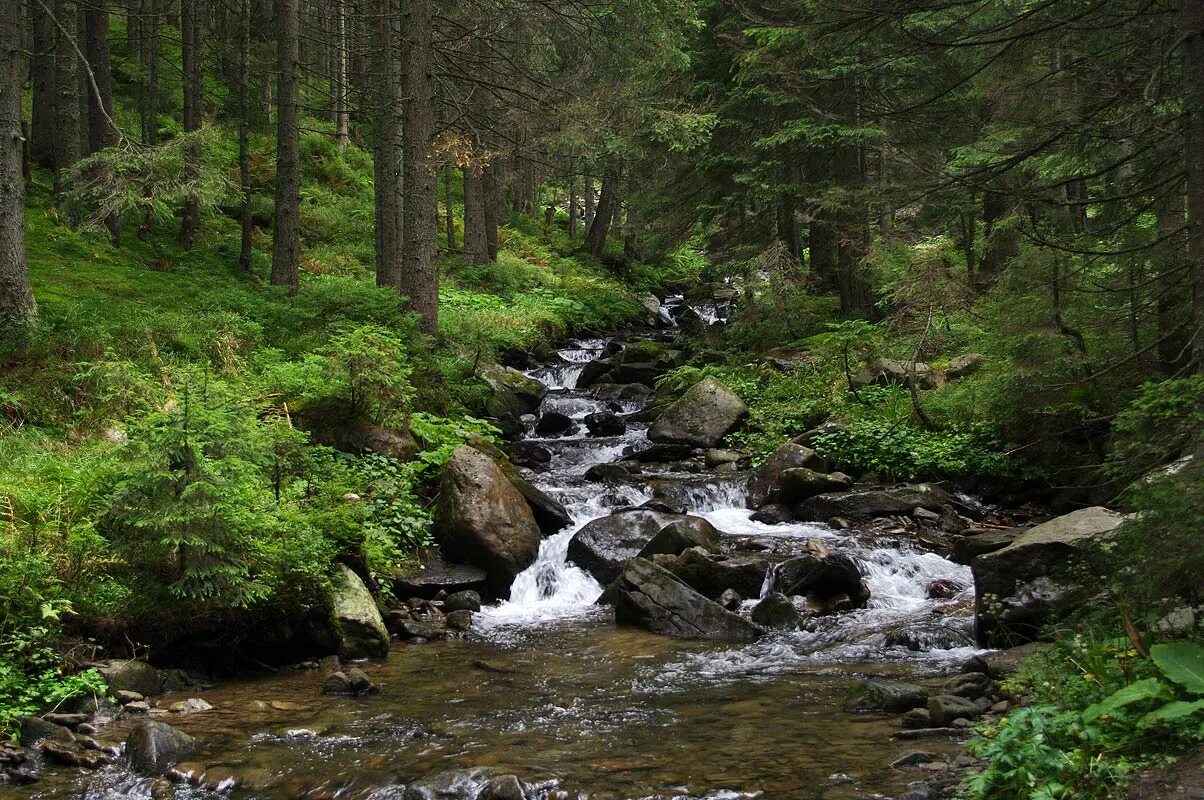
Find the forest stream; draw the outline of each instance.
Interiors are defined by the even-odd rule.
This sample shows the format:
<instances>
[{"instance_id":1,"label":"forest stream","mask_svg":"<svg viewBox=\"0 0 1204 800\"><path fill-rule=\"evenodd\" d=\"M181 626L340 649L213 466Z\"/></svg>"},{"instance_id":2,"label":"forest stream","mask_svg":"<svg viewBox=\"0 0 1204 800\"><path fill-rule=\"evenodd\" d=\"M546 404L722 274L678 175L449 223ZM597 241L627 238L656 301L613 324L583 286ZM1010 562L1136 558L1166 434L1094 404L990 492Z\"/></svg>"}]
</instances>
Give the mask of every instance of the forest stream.
<instances>
[{"instance_id":1,"label":"forest stream","mask_svg":"<svg viewBox=\"0 0 1204 800\"><path fill-rule=\"evenodd\" d=\"M4 796L58 798L210 797L317 798L403 797L402 784L459 768L461 781L480 780L476 767L517 775L542 798L804 798L847 800L898 795L918 776L887 766L916 745L893 739L898 719L885 714L847 712L840 707L846 690L860 676L903 677L916 682L955 672L973 654L971 570L897 540L809 523L760 524L744 506L747 473L682 474L647 465L645 485L593 483L583 477L587 469L647 446L646 424L630 420L626 434L600 438L578 433L542 438L529 426L525 438L550 450L553 459L535 483L569 509L575 524L543 541L537 561L516 578L508 601L481 609L465 637L417 644L395 642L387 660L362 665L381 693L366 697L320 696L316 671L299 669L194 691L214 708L204 713L171 715L172 724L197 737L202 746L174 771L199 783L154 784L115 764L95 773L49 772L31 788L0 790ZM603 586L565 559L569 541L582 525L615 509L653 500L660 499L705 517L730 540L784 555L801 554L813 539L856 559L872 594L867 608L814 619L810 630L778 633L744 645L674 639L614 624L611 609L595 604ZM550 387L543 406L577 420L608 405L575 386L583 367L608 344L601 339L569 342L553 363L527 373ZM956 752L960 744L946 737L922 742L935 757ZM929 599L925 588L939 579L956 588L952 599ZM102 730L102 741L120 742L133 722L119 721ZM629 419L645 401L627 401L620 410Z\"/></svg>"}]
</instances>

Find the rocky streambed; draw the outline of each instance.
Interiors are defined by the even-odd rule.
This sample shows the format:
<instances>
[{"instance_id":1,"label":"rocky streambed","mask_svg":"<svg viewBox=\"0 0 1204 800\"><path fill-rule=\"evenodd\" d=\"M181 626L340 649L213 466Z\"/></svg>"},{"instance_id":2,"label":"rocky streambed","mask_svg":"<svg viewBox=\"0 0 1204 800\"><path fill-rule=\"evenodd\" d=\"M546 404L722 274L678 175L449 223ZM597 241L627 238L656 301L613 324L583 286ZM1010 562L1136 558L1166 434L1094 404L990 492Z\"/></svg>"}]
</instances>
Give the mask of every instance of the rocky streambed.
<instances>
[{"instance_id":1,"label":"rocky streambed","mask_svg":"<svg viewBox=\"0 0 1204 800\"><path fill-rule=\"evenodd\" d=\"M1025 533L1026 515L992 508L942 486L864 486L821 460L802 435L753 471L745 453L722 448L722 437L742 421L744 406L723 384L705 380L672 405L648 408L653 380L685 357L670 331L620 339L574 341L547 362L491 370L495 413L511 435L503 452L481 441L459 448L445 471L437 515L441 552L428 554L426 569L400 578L393 589L407 601L378 615L353 571L340 572L340 657L213 686L179 675L166 695L161 674L75 716L31 722L26 751L9 753L10 773L42 772L37 784L0 789L0 796L33 797L494 798L924 798L950 791L967 762L959 747L975 720L1008 710L996 684L1014 660L979 647L1024 631L1076 591L1046 575L1049 558L1069 558L1079 544L1115 526L1114 514L1092 509ZM657 313L667 324L688 314L681 304Z\"/></svg>"}]
</instances>

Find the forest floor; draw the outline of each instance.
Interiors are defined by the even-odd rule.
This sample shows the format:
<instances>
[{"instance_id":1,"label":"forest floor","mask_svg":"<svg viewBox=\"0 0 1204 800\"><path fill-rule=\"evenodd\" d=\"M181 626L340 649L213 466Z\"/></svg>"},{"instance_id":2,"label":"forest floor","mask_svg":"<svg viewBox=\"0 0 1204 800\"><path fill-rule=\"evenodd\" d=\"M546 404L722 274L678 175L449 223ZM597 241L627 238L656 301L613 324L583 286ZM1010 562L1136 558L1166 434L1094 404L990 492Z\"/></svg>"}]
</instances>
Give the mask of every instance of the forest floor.
<instances>
[{"instance_id":1,"label":"forest floor","mask_svg":"<svg viewBox=\"0 0 1204 800\"><path fill-rule=\"evenodd\" d=\"M1180 758L1171 764L1141 771L1133 779L1128 796L1128 800L1165 800L1169 798L1181 798L1185 800L1204 800L1204 748Z\"/></svg>"}]
</instances>

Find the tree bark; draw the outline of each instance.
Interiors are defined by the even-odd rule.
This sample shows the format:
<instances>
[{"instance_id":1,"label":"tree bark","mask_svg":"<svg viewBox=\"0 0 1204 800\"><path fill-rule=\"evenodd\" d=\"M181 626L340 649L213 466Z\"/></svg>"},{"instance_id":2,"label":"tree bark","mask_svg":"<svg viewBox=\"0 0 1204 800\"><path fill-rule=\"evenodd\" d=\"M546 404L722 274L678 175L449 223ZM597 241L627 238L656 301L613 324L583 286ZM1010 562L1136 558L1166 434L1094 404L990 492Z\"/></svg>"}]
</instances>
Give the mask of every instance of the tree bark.
<instances>
[{"instance_id":1,"label":"tree bark","mask_svg":"<svg viewBox=\"0 0 1204 800\"><path fill-rule=\"evenodd\" d=\"M583 183L583 225L588 234L588 230L592 227L595 217L596 208L591 176L585 175Z\"/></svg>"},{"instance_id":2,"label":"tree bark","mask_svg":"<svg viewBox=\"0 0 1204 800\"><path fill-rule=\"evenodd\" d=\"M398 21L394 0L379 0L376 33L377 65L376 90L370 93L376 107L373 122L373 137L375 196L376 281L378 286L401 290L401 246L404 228L402 213L403 175L401 166L402 132L400 119L401 79L398 56L400 43L396 28Z\"/></svg>"},{"instance_id":3,"label":"tree bark","mask_svg":"<svg viewBox=\"0 0 1204 800\"><path fill-rule=\"evenodd\" d=\"M89 153L95 153L105 149L115 143L117 136L111 125L113 109L112 81L110 57L109 0L92 0L85 12L86 38L86 53L95 86L87 86L85 90L89 107L88 125ZM121 237L121 221L118 215L110 215L105 220L105 225L114 244L119 246Z\"/></svg>"},{"instance_id":4,"label":"tree bark","mask_svg":"<svg viewBox=\"0 0 1204 800\"><path fill-rule=\"evenodd\" d=\"M464 208L464 255L469 264L476 265L490 262L490 254L487 230L486 210L488 205L486 196L483 165L475 156L470 163L463 168Z\"/></svg>"},{"instance_id":5,"label":"tree bark","mask_svg":"<svg viewBox=\"0 0 1204 800\"><path fill-rule=\"evenodd\" d=\"M239 265L242 270L250 271L252 267L253 243L253 220L251 200L252 189L250 183L250 153L249 138L251 107L250 86L249 78L252 16L252 0L240 0L240 31L238 89L239 119L239 167L241 200L240 215L240 244Z\"/></svg>"},{"instance_id":6,"label":"tree bark","mask_svg":"<svg viewBox=\"0 0 1204 800\"><path fill-rule=\"evenodd\" d=\"M571 169L568 177L568 214L567 233L570 240L575 238L577 230L578 201L577 190L577 179L574 171Z\"/></svg>"},{"instance_id":7,"label":"tree bark","mask_svg":"<svg viewBox=\"0 0 1204 800\"><path fill-rule=\"evenodd\" d=\"M403 28L406 45L403 60L404 97L403 134L404 145L405 223L401 281L402 292L408 299L410 308L418 315L421 331L432 334L436 332L438 316L438 276L436 259L437 221L435 216L436 184L433 163L433 147L435 131L435 112L433 90L433 0L404 0Z\"/></svg>"},{"instance_id":8,"label":"tree bark","mask_svg":"<svg viewBox=\"0 0 1204 800\"><path fill-rule=\"evenodd\" d=\"M498 219L502 202L501 194L498 187L495 164L490 164L484 168L482 176L482 187L484 199L484 208L483 217L485 232L487 256L490 261L496 261L498 256Z\"/></svg>"},{"instance_id":9,"label":"tree bark","mask_svg":"<svg viewBox=\"0 0 1204 800\"><path fill-rule=\"evenodd\" d=\"M605 250L605 245L616 204L616 185L619 178L613 168L608 167L603 179L599 199L595 208L592 222L587 231L585 245L587 251L596 258L601 259Z\"/></svg>"},{"instance_id":10,"label":"tree bark","mask_svg":"<svg viewBox=\"0 0 1204 800\"><path fill-rule=\"evenodd\" d=\"M454 252L457 248L457 242L455 232L455 228L452 185L455 168L448 165L444 170L444 212L447 247L449 252Z\"/></svg>"},{"instance_id":11,"label":"tree bark","mask_svg":"<svg viewBox=\"0 0 1204 800\"><path fill-rule=\"evenodd\" d=\"M1180 13L1181 26L1184 39L1182 72L1185 125L1185 135L1187 230L1187 255L1189 266L1189 288L1191 312L1191 347L1192 363L1197 374L1204 374L1204 73L1204 4L1199 0L1183 0Z\"/></svg>"},{"instance_id":12,"label":"tree bark","mask_svg":"<svg viewBox=\"0 0 1204 800\"><path fill-rule=\"evenodd\" d=\"M55 84L55 57L54 52L55 30L53 21L39 0L31 0L30 6L32 21L32 51L30 64L32 89L32 114L30 144L31 158L39 165L50 168L54 166L54 140L55 118L54 104Z\"/></svg>"},{"instance_id":13,"label":"tree bark","mask_svg":"<svg viewBox=\"0 0 1204 800\"><path fill-rule=\"evenodd\" d=\"M203 84L203 37L199 5L202 0L183 0L181 7L181 26L183 77L183 130L186 135L200 130L202 122ZM193 195L185 199L182 210L179 239L182 246L189 248L193 245L199 221L199 199ZM199 179L201 153L196 141L187 143L184 154L186 179L193 180Z\"/></svg>"},{"instance_id":14,"label":"tree bark","mask_svg":"<svg viewBox=\"0 0 1204 800\"><path fill-rule=\"evenodd\" d=\"M80 160L81 121L78 95L79 83L78 77L79 67L76 52L66 33L75 29L74 23L78 12L75 0L56 0L53 12L61 27L56 26L55 69L55 121L53 142L55 174L54 191L56 203L63 203L66 187L66 173Z\"/></svg>"},{"instance_id":15,"label":"tree bark","mask_svg":"<svg viewBox=\"0 0 1204 800\"><path fill-rule=\"evenodd\" d=\"M837 287L837 241L836 230L831 213L824 211L817 211L813 216L809 226L809 250L811 274L820 287L831 289Z\"/></svg>"},{"instance_id":16,"label":"tree bark","mask_svg":"<svg viewBox=\"0 0 1204 800\"><path fill-rule=\"evenodd\" d=\"M22 172L22 153L23 147L21 93L22 81L21 0L0 0L0 19L8 21L0 25L0 330L0 342L23 343L25 328L35 315L36 307L29 280L25 242L25 187Z\"/></svg>"},{"instance_id":17,"label":"tree bark","mask_svg":"<svg viewBox=\"0 0 1204 800\"><path fill-rule=\"evenodd\" d=\"M1016 207L1015 200L1005 189L993 188L983 191L983 211L985 247L983 257L977 273L978 277L978 291L984 291L990 288L1008 262L1018 255L1020 241L1017 232L1009 228L1000 228L1000 224L1014 214Z\"/></svg>"},{"instance_id":18,"label":"tree bark","mask_svg":"<svg viewBox=\"0 0 1204 800\"><path fill-rule=\"evenodd\" d=\"M159 44L160 12L161 14L160 0L145 0L145 6L149 11L148 19L144 27L143 54L146 77L143 84L142 133L142 140L145 144L153 146L158 143Z\"/></svg>"},{"instance_id":19,"label":"tree bark","mask_svg":"<svg viewBox=\"0 0 1204 800\"><path fill-rule=\"evenodd\" d=\"M290 294L296 294L299 287L300 214L299 43L299 23L298 0L278 0L276 13L278 28L277 52L278 58L277 107L277 160L271 285L288 287Z\"/></svg>"},{"instance_id":20,"label":"tree bark","mask_svg":"<svg viewBox=\"0 0 1204 800\"><path fill-rule=\"evenodd\" d=\"M349 85L348 80L348 27L345 0L334 0L335 27L334 68L335 97L334 108L334 118L336 129L336 141L340 149L346 149L350 141Z\"/></svg>"}]
</instances>

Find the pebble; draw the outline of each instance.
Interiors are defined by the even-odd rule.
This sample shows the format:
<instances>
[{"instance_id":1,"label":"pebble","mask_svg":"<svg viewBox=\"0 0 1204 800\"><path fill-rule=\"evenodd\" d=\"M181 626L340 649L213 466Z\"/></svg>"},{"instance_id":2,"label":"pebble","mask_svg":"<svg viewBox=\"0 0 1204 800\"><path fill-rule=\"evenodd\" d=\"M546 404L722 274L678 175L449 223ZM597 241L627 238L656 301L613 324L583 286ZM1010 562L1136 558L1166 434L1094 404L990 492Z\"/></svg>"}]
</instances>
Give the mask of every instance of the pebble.
<instances>
[{"instance_id":1,"label":"pebble","mask_svg":"<svg viewBox=\"0 0 1204 800\"><path fill-rule=\"evenodd\" d=\"M149 703L144 700L139 700L126 703L123 710L133 714L145 714L150 712L151 710Z\"/></svg>"}]
</instances>

